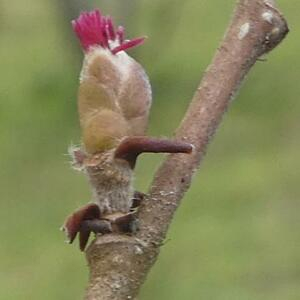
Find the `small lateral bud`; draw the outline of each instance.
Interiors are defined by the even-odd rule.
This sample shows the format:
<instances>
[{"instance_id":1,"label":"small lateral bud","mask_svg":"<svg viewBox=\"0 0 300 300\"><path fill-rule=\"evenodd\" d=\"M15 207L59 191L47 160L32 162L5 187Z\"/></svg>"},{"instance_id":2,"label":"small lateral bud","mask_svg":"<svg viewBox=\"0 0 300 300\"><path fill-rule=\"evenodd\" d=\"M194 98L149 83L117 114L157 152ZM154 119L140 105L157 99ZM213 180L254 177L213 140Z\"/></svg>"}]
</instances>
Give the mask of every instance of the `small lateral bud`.
<instances>
[{"instance_id":1,"label":"small lateral bud","mask_svg":"<svg viewBox=\"0 0 300 300\"><path fill-rule=\"evenodd\" d=\"M80 230L82 222L86 220L91 220L96 218L96 219L100 218L100 211L98 205L94 204L89 204L81 208L76 211L66 219L66 221L62 228L62 230L66 232L67 237L69 243L72 243L75 238L77 234Z\"/></svg>"}]
</instances>

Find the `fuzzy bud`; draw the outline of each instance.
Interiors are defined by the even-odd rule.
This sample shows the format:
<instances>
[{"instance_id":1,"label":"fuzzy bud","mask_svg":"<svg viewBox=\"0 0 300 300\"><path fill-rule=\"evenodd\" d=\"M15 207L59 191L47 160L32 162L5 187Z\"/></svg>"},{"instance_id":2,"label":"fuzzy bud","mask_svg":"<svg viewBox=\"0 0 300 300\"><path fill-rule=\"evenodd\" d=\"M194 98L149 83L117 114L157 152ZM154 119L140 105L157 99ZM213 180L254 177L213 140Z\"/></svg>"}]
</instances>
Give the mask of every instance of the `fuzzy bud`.
<instances>
[{"instance_id":1,"label":"fuzzy bud","mask_svg":"<svg viewBox=\"0 0 300 300\"><path fill-rule=\"evenodd\" d=\"M89 13L82 13L78 19L72 22L73 28L79 39L85 54L80 79L80 84L78 98L78 104L83 143L87 153L92 154L109 150L115 147L124 136L144 135L148 121L148 115L151 104L151 88L147 77L142 67L134 59L127 55L126 50L142 43L145 38L140 38L129 40L124 40L124 27L119 27L115 31L112 19L101 15L100 11L96 10Z\"/></svg>"}]
</instances>

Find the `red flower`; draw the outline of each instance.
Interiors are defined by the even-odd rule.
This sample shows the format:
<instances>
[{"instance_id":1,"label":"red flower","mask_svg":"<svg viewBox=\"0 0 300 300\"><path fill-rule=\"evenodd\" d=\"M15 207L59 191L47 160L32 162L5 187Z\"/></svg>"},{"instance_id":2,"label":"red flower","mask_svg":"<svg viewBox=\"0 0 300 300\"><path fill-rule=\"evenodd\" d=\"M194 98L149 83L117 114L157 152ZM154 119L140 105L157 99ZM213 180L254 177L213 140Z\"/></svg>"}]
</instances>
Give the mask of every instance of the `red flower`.
<instances>
[{"instance_id":1,"label":"red flower","mask_svg":"<svg viewBox=\"0 0 300 300\"><path fill-rule=\"evenodd\" d=\"M93 10L95 11L81 13L78 19L72 21L73 29L77 35L84 51L89 51L91 47L99 46L106 49L110 50L112 54L116 54L121 51L124 51L130 48L134 47L143 43L146 37L137 38L130 40L124 40L125 31L124 27L120 26L119 25L116 31L111 17L107 16L103 16L99 10Z\"/></svg>"}]
</instances>

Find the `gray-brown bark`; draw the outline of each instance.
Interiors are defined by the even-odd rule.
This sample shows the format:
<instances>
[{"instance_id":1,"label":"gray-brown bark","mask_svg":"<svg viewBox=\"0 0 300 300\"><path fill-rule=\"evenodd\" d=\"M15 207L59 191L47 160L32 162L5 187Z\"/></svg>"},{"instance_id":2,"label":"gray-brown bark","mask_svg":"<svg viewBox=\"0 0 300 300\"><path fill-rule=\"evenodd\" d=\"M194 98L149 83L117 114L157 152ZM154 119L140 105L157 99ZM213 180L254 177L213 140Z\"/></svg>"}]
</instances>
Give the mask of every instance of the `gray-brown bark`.
<instances>
[{"instance_id":1,"label":"gray-brown bark","mask_svg":"<svg viewBox=\"0 0 300 300\"><path fill-rule=\"evenodd\" d=\"M87 258L90 270L90 280L85 299L89 300L104 299L116 300L127 299L135 299L141 286L158 255L160 246L165 237L166 233L175 211L178 207L185 192L191 184L192 175L197 170L208 144L220 122L230 102L235 95L245 76L260 56L271 50L279 44L288 32L288 27L283 17L274 6L274 1L268 0L241 0L238 4L234 15L225 37L194 96L186 114L176 133L176 139L191 142L196 147L191 155L178 154L169 156L159 169L151 186L149 195L143 203L140 209L140 231L136 236L110 235L99 236L87 250Z\"/></svg>"}]
</instances>

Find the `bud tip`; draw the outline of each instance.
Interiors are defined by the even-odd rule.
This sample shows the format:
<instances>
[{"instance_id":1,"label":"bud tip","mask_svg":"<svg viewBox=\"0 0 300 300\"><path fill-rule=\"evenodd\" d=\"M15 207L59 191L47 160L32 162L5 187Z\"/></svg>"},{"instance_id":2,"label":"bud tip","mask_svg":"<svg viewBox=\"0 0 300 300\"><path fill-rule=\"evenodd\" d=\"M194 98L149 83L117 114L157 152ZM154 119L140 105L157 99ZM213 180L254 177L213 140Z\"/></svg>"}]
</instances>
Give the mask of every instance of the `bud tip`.
<instances>
[{"instance_id":1,"label":"bud tip","mask_svg":"<svg viewBox=\"0 0 300 300\"><path fill-rule=\"evenodd\" d=\"M119 26L116 30L111 17L109 16L103 16L100 11L96 9L96 10L89 12L82 12L78 18L72 21L72 25L73 29L80 41L83 50L87 52L90 48L98 46L109 50L112 54L116 54L121 51L125 51L129 49L139 45L143 43L146 37L137 38L130 40L125 40L125 30L123 26Z\"/></svg>"}]
</instances>

